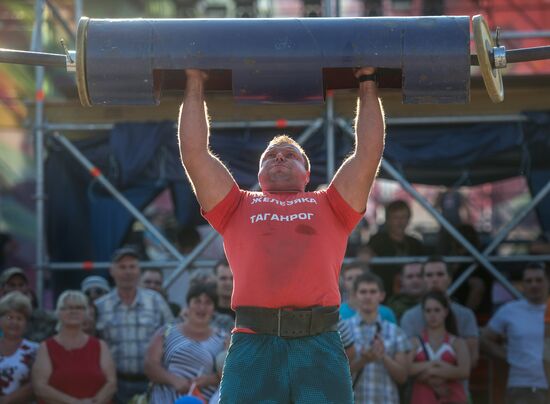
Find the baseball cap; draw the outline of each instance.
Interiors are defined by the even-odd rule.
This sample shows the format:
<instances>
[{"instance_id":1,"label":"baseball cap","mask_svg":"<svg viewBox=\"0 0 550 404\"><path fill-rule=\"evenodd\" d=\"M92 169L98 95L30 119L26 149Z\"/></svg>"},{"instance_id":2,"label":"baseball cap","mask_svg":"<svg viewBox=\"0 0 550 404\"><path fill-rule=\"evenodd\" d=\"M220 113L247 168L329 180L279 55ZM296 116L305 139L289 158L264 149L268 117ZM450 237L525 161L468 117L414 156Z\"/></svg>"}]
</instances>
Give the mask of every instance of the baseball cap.
<instances>
[{"instance_id":1,"label":"baseball cap","mask_svg":"<svg viewBox=\"0 0 550 404\"><path fill-rule=\"evenodd\" d=\"M107 292L111 291L108 283L106 279L100 276L93 275L87 277L82 281L81 286L81 291L84 293L90 289L94 288L98 288L104 290Z\"/></svg>"},{"instance_id":2,"label":"baseball cap","mask_svg":"<svg viewBox=\"0 0 550 404\"><path fill-rule=\"evenodd\" d=\"M135 258L139 260L140 256L136 249L132 247L126 246L128 247L123 247L115 251L112 256L112 262L116 262L120 261L123 257L130 256Z\"/></svg>"},{"instance_id":3,"label":"baseball cap","mask_svg":"<svg viewBox=\"0 0 550 404\"><path fill-rule=\"evenodd\" d=\"M10 267L2 272L0 275L0 285L4 285L10 278L16 275L22 276L25 280L28 283L28 279L25 273L21 268L17 267Z\"/></svg>"}]
</instances>

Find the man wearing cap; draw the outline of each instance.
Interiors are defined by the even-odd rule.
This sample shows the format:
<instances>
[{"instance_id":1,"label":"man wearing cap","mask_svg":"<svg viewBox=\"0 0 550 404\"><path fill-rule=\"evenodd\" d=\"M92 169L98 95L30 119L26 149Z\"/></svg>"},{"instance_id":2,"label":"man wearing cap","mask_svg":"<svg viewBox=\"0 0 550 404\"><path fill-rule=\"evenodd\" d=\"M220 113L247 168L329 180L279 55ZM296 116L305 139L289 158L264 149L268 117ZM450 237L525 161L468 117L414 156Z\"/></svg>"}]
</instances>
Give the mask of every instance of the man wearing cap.
<instances>
[{"instance_id":1,"label":"man wearing cap","mask_svg":"<svg viewBox=\"0 0 550 404\"><path fill-rule=\"evenodd\" d=\"M35 342L41 342L55 334L55 327L57 322L56 316L52 313L37 307L36 299L29 287L28 279L25 273L21 268L15 267L11 267L2 272L0 276L0 297L14 291L18 291L29 297L32 303L33 309L27 325L27 329L24 336L25 338Z\"/></svg>"},{"instance_id":2,"label":"man wearing cap","mask_svg":"<svg viewBox=\"0 0 550 404\"><path fill-rule=\"evenodd\" d=\"M92 275L87 277L82 281L81 286L81 291L93 302L102 296L110 292L111 289L107 280L100 276Z\"/></svg>"},{"instance_id":3,"label":"man wearing cap","mask_svg":"<svg viewBox=\"0 0 550 404\"><path fill-rule=\"evenodd\" d=\"M148 384L148 380L144 374L143 365L146 348L155 331L164 324L173 320L172 314L163 297L158 292L138 287L140 277L139 256L134 249L126 247L115 251L110 269L110 274L114 280L115 287L112 291L95 301L98 313L97 328L100 337L106 341L109 346L117 367L117 381L118 387L115 399L117 403L126 403L135 395L146 391Z\"/></svg>"}]
</instances>

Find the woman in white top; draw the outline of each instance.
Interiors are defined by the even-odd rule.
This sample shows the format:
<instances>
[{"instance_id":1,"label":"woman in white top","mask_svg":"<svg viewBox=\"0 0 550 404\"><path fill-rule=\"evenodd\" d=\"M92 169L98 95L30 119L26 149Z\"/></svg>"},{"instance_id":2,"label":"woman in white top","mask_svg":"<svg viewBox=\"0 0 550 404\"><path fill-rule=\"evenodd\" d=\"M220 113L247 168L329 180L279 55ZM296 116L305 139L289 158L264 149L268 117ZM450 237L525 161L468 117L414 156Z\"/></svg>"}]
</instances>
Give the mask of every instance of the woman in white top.
<instances>
[{"instance_id":1,"label":"woman in white top","mask_svg":"<svg viewBox=\"0 0 550 404\"><path fill-rule=\"evenodd\" d=\"M0 338L0 403L25 403L31 401L33 394L30 379L31 368L39 345L23 338L27 323L32 311L31 300L20 292L14 291L0 299L0 330L3 334Z\"/></svg>"}]
</instances>

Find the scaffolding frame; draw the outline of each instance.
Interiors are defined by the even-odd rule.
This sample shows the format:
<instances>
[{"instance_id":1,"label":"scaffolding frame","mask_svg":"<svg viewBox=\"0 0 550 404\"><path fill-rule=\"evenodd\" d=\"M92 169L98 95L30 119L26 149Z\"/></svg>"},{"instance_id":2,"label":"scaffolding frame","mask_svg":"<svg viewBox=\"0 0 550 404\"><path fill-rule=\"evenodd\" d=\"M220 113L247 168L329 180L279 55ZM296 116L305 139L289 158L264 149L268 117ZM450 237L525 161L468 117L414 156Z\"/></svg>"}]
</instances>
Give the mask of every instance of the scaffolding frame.
<instances>
[{"instance_id":1,"label":"scaffolding frame","mask_svg":"<svg viewBox=\"0 0 550 404\"><path fill-rule=\"evenodd\" d=\"M540 201L550 193L550 180L528 204L521 209L507 225L498 231L490 244L481 252L469 243L413 186L389 161L382 159L381 166L400 186L434 217L437 222L456 240L467 249L471 256L445 256L444 260L449 263L473 263L449 288L450 295L470 276L478 263L485 269L516 297L522 296L517 290L494 266L494 262L529 262L549 259L550 255L495 256L491 254L505 239L508 234L533 210ZM206 247L219 236L213 228L187 256L182 256L171 242L165 238L159 230L111 184L95 166L65 137L60 134L60 130L107 130L112 128L113 124L76 124L72 123L54 124L43 123L41 127L43 133L49 135L77 160L116 199L141 223L148 229L176 260L172 261L144 261L142 267L154 267L173 268L173 273L164 281L164 287L170 288L185 270L195 267L213 267L215 260L202 260L198 258ZM327 183L331 179L334 168L335 153L334 148L336 127L341 129L345 135L354 136L354 132L349 122L343 118L333 116L334 104L332 94L329 94L324 118L318 118L314 120L304 120L284 121L287 127L306 127L296 140L302 144L324 126L328 146L331 136L333 147L327 146ZM282 120L231 122L218 122L213 124L212 128L262 128L281 127ZM66 263L56 262L48 263L44 257L43 268L53 270L108 268L111 263L81 262ZM392 265L425 261L428 256L410 256L408 257L375 257L371 260L373 265ZM442 122L442 117L407 120L396 120L388 119L388 124L438 124ZM494 121L513 121L524 120L525 116L494 116ZM454 119L453 123L475 122L475 117L467 116L462 120ZM489 116L480 117L483 122L492 121ZM329 170L331 163L333 168Z\"/></svg>"},{"instance_id":2,"label":"scaffolding frame","mask_svg":"<svg viewBox=\"0 0 550 404\"><path fill-rule=\"evenodd\" d=\"M95 268L108 268L111 264L107 262L86 262L74 263L49 262L47 258L45 238L45 204L46 194L44 176L44 155L45 137L50 136L83 165L136 219L143 224L173 257L175 261L145 261L139 264L144 268L153 267L174 268L174 272L165 281L164 287L169 288L182 273L191 267L211 267L216 263L212 260L202 260L198 258L202 252L218 235L213 228L201 241L189 255L183 257L177 249L136 207L132 205L70 141L59 132L71 130L82 130L87 131L110 130L114 124L78 124L72 123L52 124L46 123L44 111L44 68L39 66L35 68L35 96L36 106L32 131L34 135L36 184L35 193L35 204L37 221L36 230L36 291L39 303L43 305L44 270L91 270ZM471 274L478 263L487 270L516 297L522 296L494 266L493 262L524 262L550 259L550 255L522 255L502 257L490 255L505 239L509 232L523 220L550 191L550 180L539 192L509 223L497 232L489 246L482 251L476 249L433 207L391 163L384 159L381 163L382 168L401 185L404 190L432 215L439 224L449 232L451 236L467 249L471 256L444 256L446 262L471 262L472 264L453 284L449 289L449 293L453 293ZM354 137L353 129L347 120L334 116L334 96L330 90L327 94L324 117L313 120L275 120L241 122L215 122L211 124L211 129L266 128L281 128L281 122L286 127L307 127L297 140L301 143L323 126L327 145L327 183L335 171L335 128L339 128L345 133ZM448 124L490 122L518 122L525 121L526 117L522 115L486 115L480 116L415 117L411 118L390 118L386 120L387 125ZM42 41L41 30L45 5L52 6L48 0L35 0L35 21L32 38L31 51L42 51ZM425 256L416 257L374 257L372 263L378 265L392 265L426 260ZM545 37L549 35L547 31L542 32L516 33L518 38L529 37ZM75 15L77 22L82 13L82 0L75 0ZM325 11L330 15L332 8L330 0L325 0ZM502 39L506 36L514 37L514 32L501 34Z\"/></svg>"}]
</instances>

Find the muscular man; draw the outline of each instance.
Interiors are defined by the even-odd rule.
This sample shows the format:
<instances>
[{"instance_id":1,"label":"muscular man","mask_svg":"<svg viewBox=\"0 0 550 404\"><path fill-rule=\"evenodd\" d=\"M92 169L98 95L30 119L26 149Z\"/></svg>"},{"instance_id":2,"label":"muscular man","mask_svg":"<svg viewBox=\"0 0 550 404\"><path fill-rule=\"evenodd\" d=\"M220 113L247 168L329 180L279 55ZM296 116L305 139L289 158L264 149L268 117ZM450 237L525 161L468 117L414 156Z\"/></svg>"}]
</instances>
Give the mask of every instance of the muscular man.
<instances>
[{"instance_id":1,"label":"muscular man","mask_svg":"<svg viewBox=\"0 0 550 404\"><path fill-rule=\"evenodd\" d=\"M384 120L376 85L373 79L374 68L360 68L356 74L360 77L355 149L342 165L325 191L304 192L310 176L309 160L299 144L287 136L274 137L260 158L258 177L261 192L251 192L240 189L225 166L209 149L209 130L204 97L205 73L188 69L185 98L180 112L179 139L182 161L206 220L223 236L227 257L234 276L232 307L236 312L236 322L221 382L221 403L253 403L257 402L300 403L353 403L349 366L337 331L339 296L338 277L349 235L364 213L370 189L378 169L384 143Z\"/></svg>"}]
</instances>

